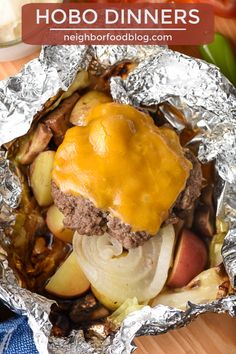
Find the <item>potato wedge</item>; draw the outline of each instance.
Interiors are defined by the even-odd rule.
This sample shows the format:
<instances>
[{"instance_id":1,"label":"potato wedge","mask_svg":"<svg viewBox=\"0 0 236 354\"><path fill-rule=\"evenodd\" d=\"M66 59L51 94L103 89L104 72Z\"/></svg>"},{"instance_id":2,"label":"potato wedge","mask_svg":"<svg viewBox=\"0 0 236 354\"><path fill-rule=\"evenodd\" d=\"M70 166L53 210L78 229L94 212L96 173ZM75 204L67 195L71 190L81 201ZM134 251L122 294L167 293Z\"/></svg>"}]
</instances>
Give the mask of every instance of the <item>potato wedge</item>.
<instances>
[{"instance_id":1,"label":"potato wedge","mask_svg":"<svg viewBox=\"0 0 236 354\"><path fill-rule=\"evenodd\" d=\"M39 154L30 167L30 182L35 198L39 205L43 207L51 205L53 201L51 193L51 176L53 165L55 155L55 151L46 151Z\"/></svg>"},{"instance_id":2,"label":"potato wedge","mask_svg":"<svg viewBox=\"0 0 236 354\"><path fill-rule=\"evenodd\" d=\"M111 311L114 311L118 309L121 305L105 296L97 291L93 286L91 286L91 290L94 295L99 302L104 306Z\"/></svg>"},{"instance_id":3,"label":"potato wedge","mask_svg":"<svg viewBox=\"0 0 236 354\"><path fill-rule=\"evenodd\" d=\"M112 100L112 98L108 95L102 92L94 90L92 90L82 96L78 101L74 107L71 114L70 118L70 122L75 125L81 126L86 125L86 116L91 109L97 105L101 103L105 103L113 101Z\"/></svg>"},{"instance_id":4,"label":"potato wedge","mask_svg":"<svg viewBox=\"0 0 236 354\"><path fill-rule=\"evenodd\" d=\"M55 205L51 205L47 212L46 221L46 222L49 229L54 235L56 237L62 240L62 241L72 243L73 233L75 233L71 230L66 228L65 227L63 223L64 216Z\"/></svg>"},{"instance_id":5,"label":"potato wedge","mask_svg":"<svg viewBox=\"0 0 236 354\"><path fill-rule=\"evenodd\" d=\"M90 80L89 75L87 71L82 71L78 73L75 78L71 85L67 91L63 93L62 98L63 99L70 97L75 91L82 90L89 86L90 82Z\"/></svg>"},{"instance_id":6,"label":"potato wedge","mask_svg":"<svg viewBox=\"0 0 236 354\"><path fill-rule=\"evenodd\" d=\"M80 71L76 76L74 80L70 86L67 91L60 95L58 99L51 105L47 111L48 112L52 111L58 107L61 101L62 101L67 98L68 98L73 95L76 91L79 91L84 89L90 85L90 77L88 72L86 71Z\"/></svg>"},{"instance_id":7,"label":"potato wedge","mask_svg":"<svg viewBox=\"0 0 236 354\"><path fill-rule=\"evenodd\" d=\"M88 280L82 271L78 262L76 254L73 251L70 255L51 278L45 288L49 292L55 295L60 297L67 298L78 296L86 292L90 288L90 284Z\"/></svg>"},{"instance_id":8,"label":"potato wedge","mask_svg":"<svg viewBox=\"0 0 236 354\"><path fill-rule=\"evenodd\" d=\"M175 291L168 291L166 290L158 295L155 299L151 301L151 306L155 306L160 304L184 310L186 309L187 302L189 301L196 304L205 303L221 298L227 295L229 291L230 287L230 283L227 275L223 273L220 267L215 267L207 270L203 272L193 279L186 287L174 290Z\"/></svg>"}]
</instances>

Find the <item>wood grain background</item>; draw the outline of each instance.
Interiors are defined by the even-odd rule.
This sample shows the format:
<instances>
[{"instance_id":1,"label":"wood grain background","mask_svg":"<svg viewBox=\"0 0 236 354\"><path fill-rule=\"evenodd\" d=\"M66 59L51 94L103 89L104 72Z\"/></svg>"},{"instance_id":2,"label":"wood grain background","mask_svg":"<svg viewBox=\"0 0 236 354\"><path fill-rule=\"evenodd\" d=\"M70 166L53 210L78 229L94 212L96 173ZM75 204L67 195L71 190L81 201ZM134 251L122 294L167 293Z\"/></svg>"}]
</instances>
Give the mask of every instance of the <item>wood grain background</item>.
<instances>
[{"instance_id":1,"label":"wood grain background","mask_svg":"<svg viewBox=\"0 0 236 354\"><path fill-rule=\"evenodd\" d=\"M227 315L207 314L201 316L188 326L180 329L171 331L165 334L153 337L151 336L141 337L135 340L135 342L138 347L134 354L216 354L236 354L236 318L232 318ZM17 61L0 63L0 80L4 79L18 72L24 63L37 56L37 52L26 58Z\"/></svg>"}]
</instances>

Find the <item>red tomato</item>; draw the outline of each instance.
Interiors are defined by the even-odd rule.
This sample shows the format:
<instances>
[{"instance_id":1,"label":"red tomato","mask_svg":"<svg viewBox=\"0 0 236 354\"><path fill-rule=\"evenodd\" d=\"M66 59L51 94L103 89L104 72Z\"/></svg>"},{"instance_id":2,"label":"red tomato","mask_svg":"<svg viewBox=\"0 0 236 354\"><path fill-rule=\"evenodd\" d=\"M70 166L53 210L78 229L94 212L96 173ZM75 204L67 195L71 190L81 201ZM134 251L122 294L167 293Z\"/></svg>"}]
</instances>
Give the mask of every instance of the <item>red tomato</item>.
<instances>
[{"instance_id":1,"label":"red tomato","mask_svg":"<svg viewBox=\"0 0 236 354\"><path fill-rule=\"evenodd\" d=\"M84 0L83 1L77 0L77 2L90 2L105 3L109 2L114 3L145 3L204 3L212 5L214 8L215 12L218 16L225 17L235 17L236 15L236 0L86 0L88 1ZM72 1L66 0L63 1L66 2L70 2Z\"/></svg>"},{"instance_id":2,"label":"red tomato","mask_svg":"<svg viewBox=\"0 0 236 354\"><path fill-rule=\"evenodd\" d=\"M169 2L176 3L204 3L212 5L214 7L215 13L216 14L222 17L235 17L236 15L236 0L166 0Z\"/></svg>"}]
</instances>

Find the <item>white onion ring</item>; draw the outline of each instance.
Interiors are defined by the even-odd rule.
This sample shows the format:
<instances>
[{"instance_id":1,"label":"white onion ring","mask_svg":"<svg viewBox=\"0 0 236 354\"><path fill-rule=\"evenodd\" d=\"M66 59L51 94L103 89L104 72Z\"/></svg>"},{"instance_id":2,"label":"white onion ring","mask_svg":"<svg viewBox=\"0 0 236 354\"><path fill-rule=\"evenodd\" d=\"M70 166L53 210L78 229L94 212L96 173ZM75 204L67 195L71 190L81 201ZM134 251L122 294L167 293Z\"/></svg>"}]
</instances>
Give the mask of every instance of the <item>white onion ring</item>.
<instances>
[{"instance_id":1,"label":"white onion ring","mask_svg":"<svg viewBox=\"0 0 236 354\"><path fill-rule=\"evenodd\" d=\"M86 276L96 290L105 297L121 305L127 298L136 297L140 303L146 302L155 297L162 289L167 279L168 273L171 264L175 240L175 233L172 225L168 225L160 230L157 235L146 241L144 245L130 250L126 253L122 254L122 247L116 240L112 243L108 235L98 236L82 236L75 232L73 243L73 247L81 267Z\"/></svg>"}]
</instances>

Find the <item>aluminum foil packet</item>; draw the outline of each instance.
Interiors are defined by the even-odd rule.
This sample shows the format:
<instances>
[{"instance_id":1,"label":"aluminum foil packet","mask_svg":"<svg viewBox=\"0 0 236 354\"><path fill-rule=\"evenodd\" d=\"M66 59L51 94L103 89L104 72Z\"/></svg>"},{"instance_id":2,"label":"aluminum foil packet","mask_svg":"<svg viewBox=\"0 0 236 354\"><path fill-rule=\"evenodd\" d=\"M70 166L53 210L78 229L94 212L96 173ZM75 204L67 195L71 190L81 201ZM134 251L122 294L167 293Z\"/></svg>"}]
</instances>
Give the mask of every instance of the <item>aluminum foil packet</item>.
<instances>
[{"instance_id":1,"label":"aluminum foil packet","mask_svg":"<svg viewBox=\"0 0 236 354\"><path fill-rule=\"evenodd\" d=\"M199 133L193 140L200 142L198 158L204 163L215 159L217 172L219 176L219 185L217 189L217 216L229 223L229 230L226 236L222 250L223 261L233 287L236 287L236 90L215 66L159 46L84 46L44 46L39 57L28 63L19 74L7 80L0 82L0 146L24 134L29 130L36 113L43 109L44 105L61 90L67 90L78 71L90 68L102 70L107 70L124 61L134 62L138 65L125 78L113 77L110 83L112 95L115 101L131 104L142 109L154 108L158 106L169 123L178 130L183 129L186 123L195 128L200 128ZM36 346L40 354L52 353L59 354L66 351L72 354L88 353L101 354L130 354L136 347L131 343L135 336L147 334L153 335L186 325L198 315L205 312L226 312L233 316L236 316L236 294L211 303L199 305L188 303L186 312L158 304L155 308L147 306L129 315L116 333L105 338L101 328L96 328L97 333L101 331L101 336L92 336L90 340L85 339L82 331L74 331L66 338L58 338L50 336L51 325L49 315L52 301L20 287L14 274L7 264L6 253L0 249L1 274L0 299L16 313L28 316L29 324L32 329ZM4 231L14 222L13 211L20 201L21 187L20 182L14 172L14 168L6 158L4 147L0 153L0 234L2 242L9 242ZM167 102L182 112L187 122L179 120L163 102Z\"/></svg>"}]
</instances>

